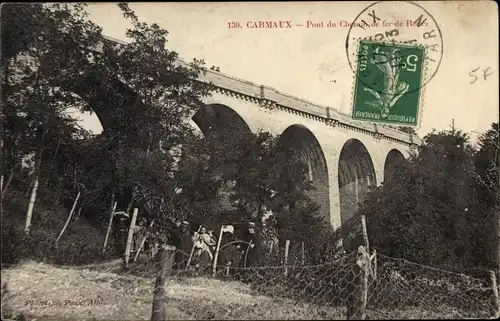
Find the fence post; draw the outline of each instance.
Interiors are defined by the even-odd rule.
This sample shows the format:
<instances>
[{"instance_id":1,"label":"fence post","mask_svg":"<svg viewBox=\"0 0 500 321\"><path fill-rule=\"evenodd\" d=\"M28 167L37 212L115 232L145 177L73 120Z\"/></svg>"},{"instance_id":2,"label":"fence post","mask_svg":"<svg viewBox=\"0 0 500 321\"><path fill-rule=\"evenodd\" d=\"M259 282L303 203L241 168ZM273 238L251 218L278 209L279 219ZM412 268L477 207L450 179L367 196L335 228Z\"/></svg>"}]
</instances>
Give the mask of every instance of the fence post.
<instances>
[{"instance_id":1,"label":"fence post","mask_svg":"<svg viewBox=\"0 0 500 321\"><path fill-rule=\"evenodd\" d=\"M497 319L500 315L500 305L499 292L498 290L496 276L494 271L490 271L490 278L493 292L491 308L491 317Z\"/></svg>"},{"instance_id":2,"label":"fence post","mask_svg":"<svg viewBox=\"0 0 500 321\"><path fill-rule=\"evenodd\" d=\"M221 225L220 233L219 234L219 238L217 243L215 255L213 263L213 268L212 275L215 279L216 273L217 263L218 259L219 251L222 239L224 225Z\"/></svg>"},{"instance_id":3,"label":"fence post","mask_svg":"<svg viewBox=\"0 0 500 321\"><path fill-rule=\"evenodd\" d=\"M369 253L369 244L366 225L366 220L364 215L361 215L361 221L364 244L359 246L356 264L354 268L353 277L351 291L352 291L351 300L348 300L347 313L347 319L352 320L362 320L366 319L366 311L368 295L368 279L370 275L373 275L371 265L371 260L376 259L374 254L372 258Z\"/></svg>"},{"instance_id":4,"label":"fence post","mask_svg":"<svg viewBox=\"0 0 500 321\"><path fill-rule=\"evenodd\" d=\"M367 252L369 253L369 243L366 224L366 219L364 215L361 215L362 232L363 236L364 244L365 247Z\"/></svg>"},{"instance_id":5,"label":"fence post","mask_svg":"<svg viewBox=\"0 0 500 321\"><path fill-rule=\"evenodd\" d=\"M132 239L135 227L136 220L138 212L138 208L134 208L133 214L128 233L127 241L126 245L124 261L125 263L125 267L129 267L129 260L131 247Z\"/></svg>"},{"instance_id":6,"label":"fence post","mask_svg":"<svg viewBox=\"0 0 500 321\"><path fill-rule=\"evenodd\" d=\"M163 245L159 250L156 263L158 266L158 272L155 284L153 301L152 304L152 312L151 321L167 320L167 299L168 299L165 287L166 281L171 274L174 257L175 252L176 248L170 245Z\"/></svg>"},{"instance_id":7,"label":"fence post","mask_svg":"<svg viewBox=\"0 0 500 321\"><path fill-rule=\"evenodd\" d=\"M284 275L287 276L288 272L288 256L289 252L290 240L286 240L285 246L284 261Z\"/></svg>"},{"instance_id":8,"label":"fence post","mask_svg":"<svg viewBox=\"0 0 500 321\"><path fill-rule=\"evenodd\" d=\"M112 228L112 224L114 216L115 210L116 210L117 202L113 200L115 199L114 194L112 194L112 203L115 203L113 204L111 209L110 216L107 229L103 247L103 255L106 251L106 248L109 236Z\"/></svg>"},{"instance_id":9,"label":"fence post","mask_svg":"<svg viewBox=\"0 0 500 321\"><path fill-rule=\"evenodd\" d=\"M194 241L192 247L189 258L188 259L185 269L185 271L188 271L190 265L194 254L195 247L196 241ZM195 235L197 238L199 234L200 233L202 226L200 225Z\"/></svg>"},{"instance_id":10,"label":"fence post","mask_svg":"<svg viewBox=\"0 0 500 321\"><path fill-rule=\"evenodd\" d=\"M368 282L370 262L369 255L365 247L360 247L361 262L362 266L361 267L362 276L361 283L360 303L358 307L360 317L361 321L366 319L366 311L368 295Z\"/></svg>"}]
</instances>

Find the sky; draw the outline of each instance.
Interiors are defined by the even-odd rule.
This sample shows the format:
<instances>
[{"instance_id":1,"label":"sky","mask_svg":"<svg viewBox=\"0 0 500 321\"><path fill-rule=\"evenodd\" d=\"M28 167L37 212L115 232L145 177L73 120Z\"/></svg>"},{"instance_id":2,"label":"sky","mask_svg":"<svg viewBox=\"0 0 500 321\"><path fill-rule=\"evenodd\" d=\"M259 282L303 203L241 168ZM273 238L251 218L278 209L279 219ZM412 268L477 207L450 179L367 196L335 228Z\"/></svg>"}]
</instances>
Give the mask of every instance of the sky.
<instances>
[{"instance_id":1,"label":"sky","mask_svg":"<svg viewBox=\"0 0 500 321\"><path fill-rule=\"evenodd\" d=\"M261 85L265 85L323 106L329 106L347 114L351 112L354 74L348 62L345 46L349 28L340 26L353 21L371 2L346 2L235 3L130 3L131 7L142 21L158 24L169 31L168 40L168 49L177 51L182 59L190 61L194 58L206 60L208 66L217 65L223 73ZM442 37L436 37L439 51L443 53L439 67L422 92L421 121L417 131L421 137L433 129L442 130L449 129L453 120L456 128L469 132L483 132L499 119L498 68L498 7L494 1L446 1L418 2L434 19L441 31ZM103 34L126 42L125 31L131 25L123 17L116 3L88 3L87 11L91 20L103 28ZM415 19L423 10L408 3L393 3L375 6L377 16L386 21ZM293 28L248 28L256 21L289 21ZM84 126L98 133L102 130L96 116L82 115ZM399 28L403 35L422 31L403 26ZM240 24L243 28L228 28L231 22ZM364 30L353 28L350 33L358 35ZM430 63L430 73L436 70L437 63ZM307 21L313 22L317 28L307 27ZM335 22L337 27L327 27L329 21ZM429 19L428 29L436 25ZM490 76L484 79L485 68ZM478 135L471 133L473 139Z\"/></svg>"}]
</instances>

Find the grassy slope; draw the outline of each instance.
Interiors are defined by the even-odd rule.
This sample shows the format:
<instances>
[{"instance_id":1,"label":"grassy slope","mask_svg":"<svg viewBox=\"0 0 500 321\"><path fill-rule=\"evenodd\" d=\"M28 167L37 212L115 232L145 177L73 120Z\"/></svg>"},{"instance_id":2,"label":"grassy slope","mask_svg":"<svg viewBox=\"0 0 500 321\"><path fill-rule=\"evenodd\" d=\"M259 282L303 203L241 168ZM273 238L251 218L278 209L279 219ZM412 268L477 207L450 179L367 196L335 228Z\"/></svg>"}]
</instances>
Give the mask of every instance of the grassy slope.
<instances>
[{"instance_id":1,"label":"grassy slope","mask_svg":"<svg viewBox=\"0 0 500 321\"><path fill-rule=\"evenodd\" d=\"M22 313L30 319L45 320L82 320L86 319L103 320L149 320L151 315L152 290L154 280L132 276L123 276L103 271L92 271L88 269L74 269L60 268L45 264L29 262L7 270L2 270L2 289L7 283L7 293L2 295L2 314L12 313L16 315ZM194 278L195 279L171 280L168 285L170 319L326 319L338 319L342 317L339 311L320 309L304 304L298 304L293 301L252 294L248 286L235 282L226 282L212 279ZM98 301L94 306L64 305L68 299L73 305L77 302L89 303L92 299ZM49 305L42 303L49 300L62 303ZM27 304L29 300L34 302Z\"/></svg>"},{"instance_id":2,"label":"grassy slope","mask_svg":"<svg viewBox=\"0 0 500 321\"><path fill-rule=\"evenodd\" d=\"M29 320L116 320L150 320L154 279L113 273L119 266L120 260L106 264L82 267L63 268L41 263L29 262L1 271L2 289L2 316L15 316L22 313ZM248 319L344 319L345 315L344 310L320 306L310 305L276 297L265 296L254 293L247 285L234 281L223 281L198 277L186 279L171 279L168 283L168 318L174 320ZM376 311L368 310L369 319L397 319L462 318L467 317L454 308L437 303L427 309L406 307L404 310L379 307ZM60 302L60 304L43 304L47 301ZM95 305L89 305L90 300L96 301ZM87 305L72 305L80 302Z\"/></svg>"}]
</instances>

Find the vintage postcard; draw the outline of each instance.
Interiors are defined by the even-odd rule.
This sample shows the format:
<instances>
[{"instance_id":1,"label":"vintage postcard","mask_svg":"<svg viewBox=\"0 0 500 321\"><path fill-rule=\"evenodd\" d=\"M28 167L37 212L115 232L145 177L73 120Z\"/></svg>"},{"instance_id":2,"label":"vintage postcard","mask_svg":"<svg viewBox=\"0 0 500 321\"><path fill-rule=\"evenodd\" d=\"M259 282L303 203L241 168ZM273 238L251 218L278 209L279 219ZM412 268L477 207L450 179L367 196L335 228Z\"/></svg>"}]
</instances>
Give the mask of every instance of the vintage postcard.
<instances>
[{"instance_id":1,"label":"vintage postcard","mask_svg":"<svg viewBox=\"0 0 500 321\"><path fill-rule=\"evenodd\" d=\"M350 319L488 318L500 316L500 182L498 4L492 1L313 1L309 2L206 2L9 3L1 5L2 155L1 187L2 283L2 320L43 320L292 319Z\"/></svg>"}]
</instances>

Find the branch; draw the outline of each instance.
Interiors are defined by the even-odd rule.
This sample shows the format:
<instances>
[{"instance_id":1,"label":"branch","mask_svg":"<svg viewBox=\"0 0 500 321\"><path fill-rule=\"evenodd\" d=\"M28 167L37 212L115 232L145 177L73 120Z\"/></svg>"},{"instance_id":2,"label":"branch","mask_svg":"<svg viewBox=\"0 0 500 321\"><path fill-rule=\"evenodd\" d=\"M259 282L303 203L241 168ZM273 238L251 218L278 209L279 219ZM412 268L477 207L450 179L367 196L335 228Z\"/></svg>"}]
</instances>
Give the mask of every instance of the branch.
<instances>
[{"instance_id":1,"label":"branch","mask_svg":"<svg viewBox=\"0 0 500 321\"><path fill-rule=\"evenodd\" d=\"M74 211L76 207L76 205L79 199L81 194L79 190L78 193L76 197L71 210L69 214L65 224L62 229L59 235L56 240L56 244L59 241L62 235L66 229L70 221Z\"/></svg>"},{"instance_id":2,"label":"branch","mask_svg":"<svg viewBox=\"0 0 500 321\"><path fill-rule=\"evenodd\" d=\"M5 195L12 180L14 172L14 168L12 168L8 179L6 185L5 183L5 187L2 186L3 190L2 188L1 194L3 200L4 195ZM3 176L2 174L2 178L3 180Z\"/></svg>"}]
</instances>

